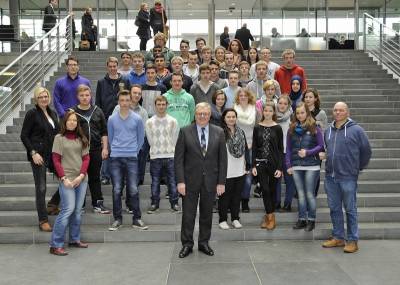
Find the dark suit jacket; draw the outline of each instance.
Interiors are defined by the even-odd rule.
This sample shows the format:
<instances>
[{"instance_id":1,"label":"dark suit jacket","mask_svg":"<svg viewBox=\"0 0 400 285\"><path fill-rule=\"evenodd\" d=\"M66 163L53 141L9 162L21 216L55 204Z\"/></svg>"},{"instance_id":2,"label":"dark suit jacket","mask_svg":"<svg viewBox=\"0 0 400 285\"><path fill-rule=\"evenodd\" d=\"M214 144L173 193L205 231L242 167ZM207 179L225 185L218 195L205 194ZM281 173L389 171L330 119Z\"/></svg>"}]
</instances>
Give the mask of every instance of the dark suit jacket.
<instances>
[{"instance_id":1,"label":"dark suit jacket","mask_svg":"<svg viewBox=\"0 0 400 285\"><path fill-rule=\"evenodd\" d=\"M57 17L54 12L54 11L53 7L49 4L45 9L44 12L44 16L42 29L47 33L49 31L56 25Z\"/></svg>"},{"instance_id":2,"label":"dark suit jacket","mask_svg":"<svg viewBox=\"0 0 400 285\"><path fill-rule=\"evenodd\" d=\"M234 38L239 40L240 41L242 45L244 50L248 50L250 46L249 44L249 40L254 41L254 39L249 29L243 27L237 30Z\"/></svg>"},{"instance_id":3,"label":"dark suit jacket","mask_svg":"<svg viewBox=\"0 0 400 285\"><path fill-rule=\"evenodd\" d=\"M222 129L209 123L209 136L207 152L204 158L202 154L197 129L195 123L181 129L176 146L174 160L177 183L186 183L186 191L190 191L192 189L198 189L202 187L203 179L207 192L216 191L216 185L218 184L225 185L227 170L227 153L224 133Z\"/></svg>"}]
</instances>

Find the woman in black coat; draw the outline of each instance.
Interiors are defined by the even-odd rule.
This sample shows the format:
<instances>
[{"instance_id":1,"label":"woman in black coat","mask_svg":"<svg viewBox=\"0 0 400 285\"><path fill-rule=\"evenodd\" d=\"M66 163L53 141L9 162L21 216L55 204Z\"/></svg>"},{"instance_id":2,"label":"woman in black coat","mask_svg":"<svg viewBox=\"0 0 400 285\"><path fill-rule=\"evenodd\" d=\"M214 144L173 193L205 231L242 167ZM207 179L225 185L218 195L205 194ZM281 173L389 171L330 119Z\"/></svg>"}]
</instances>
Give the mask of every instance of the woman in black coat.
<instances>
[{"instance_id":1,"label":"woman in black coat","mask_svg":"<svg viewBox=\"0 0 400 285\"><path fill-rule=\"evenodd\" d=\"M146 3L142 3L144 4L141 4L140 9L137 16L136 22L134 22L138 24L138 29L136 34L138 35L141 41L140 42L140 48L141 52L146 50L147 41L151 38L150 23L150 15L149 11L148 6Z\"/></svg>"},{"instance_id":2,"label":"woman in black coat","mask_svg":"<svg viewBox=\"0 0 400 285\"><path fill-rule=\"evenodd\" d=\"M27 151L27 157L31 164L35 184L36 196L36 206L38 214L40 230L50 232L52 229L48 222L48 215L45 202L46 192L46 169L53 170L53 166L51 157L51 153L54 137L59 131L58 119L56 113L49 107L51 99L49 90L39 86L34 92L35 107L28 111L25 116L20 137ZM48 205L59 205L59 195L54 195Z\"/></svg>"},{"instance_id":3,"label":"woman in black coat","mask_svg":"<svg viewBox=\"0 0 400 285\"><path fill-rule=\"evenodd\" d=\"M92 12L92 8L88 7L87 7L84 14L83 14L81 22L82 29L81 40L88 40L90 43L90 50L94 51L95 49L96 51L97 39L97 28L94 24L93 18L91 14Z\"/></svg>"}]
</instances>

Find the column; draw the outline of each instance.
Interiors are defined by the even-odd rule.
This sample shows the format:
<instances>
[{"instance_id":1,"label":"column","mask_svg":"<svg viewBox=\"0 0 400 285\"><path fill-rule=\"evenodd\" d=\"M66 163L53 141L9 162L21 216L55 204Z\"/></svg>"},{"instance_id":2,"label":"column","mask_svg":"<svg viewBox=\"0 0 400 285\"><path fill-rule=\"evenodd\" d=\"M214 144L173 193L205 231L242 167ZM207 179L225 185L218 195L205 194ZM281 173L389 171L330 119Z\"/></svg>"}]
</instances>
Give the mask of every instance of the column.
<instances>
[{"instance_id":1,"label":"column","mask_svg":"<svg viewBox=\"0 0 400 285\"><path fill-rule=\"evenodd\" d=\"M213 0L209 0L208 5L208 41L206 41L210 44L208 44L213 50L215 47L215 1Z\"/></svg>"},{"instance_id":2,"label":"column","mask_svg":"<svg viewBox=\"0 0 400 285\"><path fill-rule=\"evenodd\" d=\"M10 21L10 24L13 25L14 29L14 38L17 40L19 40L20 30L20 25L19 16L20 12L19 5L19 0L9 0Z\"/></svg>"},{"instance_id":3,"label":"column","mask_svg":"<svg viewBox=\"0 0 400 285\"><path fill-rule=\"evenodd\" d=\"M359 49L359 0L354 0L354 49L357 50Z\"/></svg>"}]
</instances>

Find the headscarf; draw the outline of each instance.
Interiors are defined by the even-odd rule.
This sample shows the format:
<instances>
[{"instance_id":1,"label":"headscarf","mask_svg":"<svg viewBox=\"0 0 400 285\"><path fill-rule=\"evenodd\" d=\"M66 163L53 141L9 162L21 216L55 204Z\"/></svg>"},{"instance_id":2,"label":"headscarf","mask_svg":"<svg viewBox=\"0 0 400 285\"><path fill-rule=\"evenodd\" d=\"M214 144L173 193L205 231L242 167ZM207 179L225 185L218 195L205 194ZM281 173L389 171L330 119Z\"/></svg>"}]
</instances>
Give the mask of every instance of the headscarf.
<instances>
[{"instance_id":1,"label":"headscarf","mask_svg":"<svg viewBox=\"0 0 400 285\"><path fill-rule=\"evenodd\" d=\"M292 108L294 112L296 107L296 106L298 102L301 97L302 93L302 84L303 80L300 76L296 75L294 75L291 79L290 85L291 87L291 91L289 95L290 98L292 102ZM295 80L299 81L300 85L300 88L298 92L294 92L292 89L292 84L294 80Z\"/></svg>"}]
</instances>

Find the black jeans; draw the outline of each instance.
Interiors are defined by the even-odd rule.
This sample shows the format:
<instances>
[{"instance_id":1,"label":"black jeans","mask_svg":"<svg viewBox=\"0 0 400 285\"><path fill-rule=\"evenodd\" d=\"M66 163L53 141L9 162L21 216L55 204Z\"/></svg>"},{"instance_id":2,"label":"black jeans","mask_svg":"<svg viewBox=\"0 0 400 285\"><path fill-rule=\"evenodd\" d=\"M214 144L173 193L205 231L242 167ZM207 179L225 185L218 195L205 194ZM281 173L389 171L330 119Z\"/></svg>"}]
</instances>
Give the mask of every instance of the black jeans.
<instances>
[{"instance_id":1,"label":"black jeans","mask_svg":"<svg viewBox=\"0 0 400 285\"><path fill-rule=\"evenodd\" d=\"M219 215L219 223L227 221L227 215L228 209L230 209L231 217L232 221L241 219L239 217L241 194L243 188L246 175L230 178L226 178L225 190L224 194L220 196L218 201Z\"/></svg>"},{"instance_id":2,"label":"black jeans","mask_svg":"<svg viewBox=\"0 0 400 285\"><path fill-rule=\"evenodd\" d=\"M97 150L91 150L89 156L90 154L90 161L88 169L88 183L91 195L92 202L92 206L96 206L98 200L103 200L103 197L101 187L100 173L101 169L102 162L101 149Z\"/></svg>"},{"instance_id":3,"label":"black jeans","mask_svg":"<svg viewBox=\"0 0 400 285\"><path fill-rule=\"evenodd\" d=\"M48 217L45 200L47 188L46 174L47 172L46 166L42 165L37 165L32 162L31 161L31 165L35 184L35 195L36 205L38 216L39 222L48 221ZM58 204L59 200L58 189L54 194L51 200Z\"/></svg>"},{"instance_id":4,"label":"black jeans","mask_svg":"<svg viewBox=\"0 0 400 285\"><path fill-rule=\"evenodd\" d=\"M140 41L140 51L146 51L146 48L148 39L144 38L141 38Z\"/></svg>"},{"instance_id":5,"label":"black jeans","mask_svg":"<svg viewBox=\"0 0 400 285\"><path fill-rule=\"evenodd\" d=\"M271 169L272 167L266 162L257 162L256 166L258 179L262 193L263 197L263 201L266 214L270 214L275 212L276 196L276 190L277 180L274 176L275 169Z\"/></svg>"}]
</instances>

